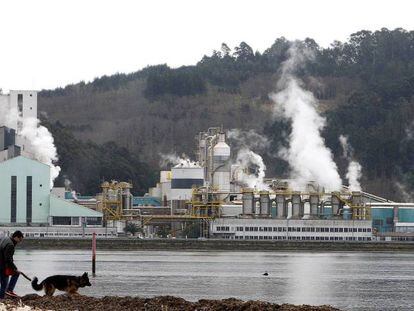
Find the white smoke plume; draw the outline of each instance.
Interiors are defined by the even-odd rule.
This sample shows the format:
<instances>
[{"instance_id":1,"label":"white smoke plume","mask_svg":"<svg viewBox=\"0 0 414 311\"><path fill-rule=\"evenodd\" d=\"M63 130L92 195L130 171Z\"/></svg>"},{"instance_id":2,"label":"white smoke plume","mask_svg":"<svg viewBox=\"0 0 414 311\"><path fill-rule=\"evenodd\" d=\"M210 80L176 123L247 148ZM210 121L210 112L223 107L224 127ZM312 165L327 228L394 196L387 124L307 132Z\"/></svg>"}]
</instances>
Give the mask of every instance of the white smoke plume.
<instances>
[{"instance_id":1,"label":"white smoke plume","mask_svg":"<svg viewBox=\"0 0 414 311\"><path fill-rule=\"evenodd\" d=\"M231 142L232 148L244 147L255 150L264 150L270 146L270 142L266 136L261 135L252 129L248 131L237 129L232 129L227 131L227 139Z\"/></svg>"},{"instance_id":2,"label":"white smoke plume","mask_svg":"<svg viewBox=\"0 0 414 311\"><path fill-rule=\"evenodd\" d=\"M237 175L238 181L246 185L250 188L255 188L258 190L267 190L270 188L264 182L266 168L262 156L252 150L263 151L270 146L270 142L265 136L261 135L252 129L248 131L237 129L232 129L227 132L227 137L232 146L233 150L237 150L236 164L239 164L239 170ZM252 169L257 171L254 173L249 173Z\"/></svg>"},{"instance_id":3,"label":"white smoke plume","mask_svg":"<svg viewBox=\"0 0 414 311\"><path fill-rule=\"evenodd\" d=\"M33 118L25 118L23 123L23 127L20 133L28 142L27 150L33 157L33 158L42 163L49 165L51 169L50 173L51 175L50 188L53 188L54 181L59 175L61 168L53 163L58 160L56 146L55 148L53 136L46 127L40 125L39 119Z\"/></svg>"},{"instance_id":4,"label":"white smoke plume","mask_svg":"<svg viewBox=\"0 0 414 311\"><path fill-rule=\"evenodd\" d=\"M295 71L304 65L305 61L312 59L313 55L311 51L300 47L294 43L288 51L289 57L282 65L282 74L278 83L279 93L269 95L274 102L274 112L275 118L282 118L290 121L292 130L289 136L289 147L281 151L280 155L289 163L291 170L290 174L291 186L299 190L304 190L308 182L312 180L317 182L320 186L332 191L341 189L341 180L331 152L325 145L324 140L321 135L321 131L325 125L326 120L317 113L318 103L313 94L303 88L303 82L295 76Z\"/></svg>"},{"instance_id":5,"label":"white smoke plume","mask_svg":"<svg viewBox=\"0 0 414 311\"><path fill-rule=\"evenodd\" d=\"M343 151L343 157L347 159L349 163L347 170L346 177L349 183L349 190L354 191L361 191L360 179L362 176L362 167L354 158L353 154L353 150L351 146L348 141L348 137L340 134L339 138Z\"/></svg>"},{"instance_id":6,"label":"white smoke plume","mask_svg":"<svg viewBox=\"0 0 414 311\"><path fill-rule=\"evenodd\" d=\"M266 167L261 156L247 148L242 148L238 153L236 161L241 170L238 175L238 181L245 183L249 188L254 188L258 190L269 190L269 186L264 183L264 179L265 175ZM257 168L256 173L249 173L249 171L253 166Z\"/></svg>"},{"instance_id":7,"label":"white smoke plume","mask_svg":"<svg viewBox=\"0 0 414 311\"><path fill-rule=\"evenodd\" d=\"M410 192L404 184L399 182L395 182L395 184L400 193L402 197L404 202L413 202L414 200L414 193Z\"/></svg>"},{"instance_id":8,"label":"white smoke plume","mask_svg":"<svg viewBox=\"0 0 414 311\"><path fill-rule=\"evenodd\" d=\"M193 161L186 156L184 155L181 157L173 153L169 153L171 154L160 154L160 158L161 158L160 162L160 166L165 167L172 164L176 167L180 166L183 167L198 167L200 163Z\"/></svg>"},{"instance_id":9,"label":"white smoke plume","mask_svg":"<svg viewBox=\"0 0 414 311\"><path fill-rule=\"evenodd\" d=\"M35 118L23 118L19 116L17 109L10 109L4 106L0 106L0 125L3 125L14 128L13 124L21 122L23 126L22 130L17 133L20 136L24 137L27 145L25 152L28 152L32 158L42 163L49 165L51 169L51 177L50 186L52 189L54 181L58 176L60 172L61 168L53 163L58 160L56 147L55 146L53 137L46 127L39 125L39 120Z\"/></svg>"}]
</instances>

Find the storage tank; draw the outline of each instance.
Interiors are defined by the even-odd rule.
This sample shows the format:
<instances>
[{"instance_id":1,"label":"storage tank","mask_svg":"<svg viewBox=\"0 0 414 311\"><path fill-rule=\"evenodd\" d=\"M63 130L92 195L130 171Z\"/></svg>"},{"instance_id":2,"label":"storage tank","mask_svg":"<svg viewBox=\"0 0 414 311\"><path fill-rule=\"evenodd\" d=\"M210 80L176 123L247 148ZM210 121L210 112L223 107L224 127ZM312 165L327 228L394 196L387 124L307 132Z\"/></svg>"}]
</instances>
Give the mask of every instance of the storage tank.
<instances>
[{"instance_id":1,"label":"storage tank","mask_svg":"<svg viewBox=\"0 0 414 311\"><path fill-rule=\"evenodd\" d=\"M221 191L225 191L230 192L230 173L231 169L230 164L230 149L229 145L225 141L225 134L220 132L219 136L218 141L213 149L213 169L211 173L212 175L213 185Z\"/></svg>"},{"instance_id":2,"label":"storage tank","mask_svg":"<svg viewBox=\"0 0 414 311\"><path fill-rule=\"evenodd\" d=\"M292 195L292 218L297 218L295 219L302 218L303 216L303 205L301 201L301 198L300 193L295 193L293 194Z\"/></svg>"},{"instance_id":3,"label":"storage tank","mask_svg":"<svg viewBox=\"0 0 414 311\"><path fill-rule=\"evenodd\" d=\"M270 213L270 199L269 192L267 191L261 191L260 194L260 215L263 216L268 217Z\"/></svg>"},{"instance_id":4,"label":"storage tank","mask_svg":"<svg viewBox=\"0 0 414 311\"><path fill-rule=\"evenodd\" d=\"M253 215L254 211L254 205L255 203L253 190L249 189L244 189L242 195L242 200L243 204L242 213L244 215Z\"/></svg>"},{"instance_id":5,"label":"storage tank","mask_svg":"<svg viewBox=\"0 0 414 311\"><path fill-rule=\"evenodd\" d=\"M312 218L317 218L318 216L319 197L319 195L317 194L311 194L309 197L310 210L310 214Z\"/></svg>"},{"instance_id":6,"label":"storage tank","mask_svg":"<svg viewBox=\"0 0 414 311\"><path fill-rule=\"evenodd\" d=\"M282 194L276 194L276 200L275 198L276 206L276 217L282 219L286 218L287 216L287 206L285 198L286 197Z\"/></svg>"}]
</instances>

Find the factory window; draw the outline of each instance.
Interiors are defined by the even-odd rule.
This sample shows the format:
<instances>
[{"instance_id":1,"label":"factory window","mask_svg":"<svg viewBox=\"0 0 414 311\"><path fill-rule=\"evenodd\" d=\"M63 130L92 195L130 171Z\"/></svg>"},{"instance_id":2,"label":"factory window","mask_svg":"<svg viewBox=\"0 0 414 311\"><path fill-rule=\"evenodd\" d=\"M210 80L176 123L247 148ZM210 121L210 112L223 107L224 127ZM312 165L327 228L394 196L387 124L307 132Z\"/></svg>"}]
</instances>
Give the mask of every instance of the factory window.
<instances>
[{"instance_id":1,"label":"factory window","mask_svg":"<svg viewBox=\"0 0 414 311\"><path fill-rule=\"evenodd\" d=\"M72 217L71 220L71 225L78 226L79 226L79 217Z\"/></svg>"},{"instance_id":2,"label":"factory window","mask_svg":"<svg viewBox=\"0 0 414 311\"><path fill-rule=\"evenodd\" d=\"M292 230L292 228L290 227L288 227L288 232L291 232Z\"/></svg>"},{"instance_id":3,"label":"factory window","mask_svg":"<svg viewBox=\"0 0 414 311\"><path fill-rule=\"evenodd\" d=\"M357 228L353 228L353 232L357 232Z\"/></svg>"},{"instance_id":4,"label":"factory window","mask_svg":"<svg viewBox=\"0 0 414 311\"><path fill-rule=\"evenodd\" d=\"M358 228L358 232L363 232L362 228Z\"/></svg>"},{"instance_id":5,"label":"factory window","mask_svg":"<svg viewBox=\"0 0 414 311\"><path fill-rule=\"evenodd\" d=\"M259 227L259 231L261 232L265 230L264 229L263 227Z\"/></svg>"},{"instance_id":6,"label":"factory window","mask_svg":"<svg viewBox=\"0 0 414 311\"><path fill-rule=\"evenodd\" d=\"M11 222L14 223L16 222L17 201L17 176L11 176Z\"/></svg>"},{"instance_id":7,"label":"factory window","mask_svg":"<svg viewBox=\"0 0 414 311\"><path fill-rule=\"evenodd\" d=\"M386 224L388 225L392 225L393 223L393 218L391 217L387 217L386 220Z\"/></svg>"},{"instance_id":8,"label":"factory window","mask_svg":"<svg viewBox=\"0 0 414 311\"><path fill-rule=\"evenodd\" d=\"M258 231L258 227L254 227L254 231Z\"/></svg>"},{"instance_id":9,"label":"factory window","mask_svg":"<svg viewBox=\"0 0 414 311\"><path fill-rule=\"evenodd\" d=\"M18 110L20 116L22 116L23 112L23 94L18 94L17 98Z\"/></svg>"},{"instance_id":10,"label":"factory window","mask_svg":"<svg viewBox=\"0 0 414 311\"><path fill-rule=\"evenodd\" d=\"M348 232L348 228L344 228L344 232L348 233L346 232Z\"/></svg>"},{"instance_id":11,"label":"factory window","mask_svg":"<svg viewBox=\"0 0 414 311\"><path fill-rule=\"evenodd\" d=\"M68 226L71 225L71 217L67 217L57 216L56 217L52 217L53 225L64 225Z\"/></svg>"},{"instance_id":12,"label":"factory window","mask_svg":"<svg viewBox=\"0 0 414 311\"><path fill-rule=\"evenodd\" d=\"M301 232L301 228L299 227L295 228L297 229L297 232Z\"/></svg>"},{"instance_id":13,"label":"factory window","mask_svg":"<svg viewBox=\"0 0 414 311\"><path fill-rule=\"evenodd\" d=\"M86 217L86 225L102 225L102 217Z\"/></svg>"},{"instance_id":14,"label":"factory window","mask_svg":"<svg viewBox=\"0 0 414 311\"><path fill-rule=\"evenodd\" d=\"M339 228L339 232L343 232L345 230L343 228Z\"/></svg>"},{"instance_id":15,"label":"factory window","mask_svg":"<svg viewBox=\"0 0 414 311\"><path fill-rule=\"evenodd\" d=\"M334 232L339 232L339 228L334 228Z\"/></svg>"},{"instance_id":16,"label":"factory window","mask_svg":"<svg viewBox=\"0 0 414 311\"><path fill-rule=\"evenodd\" d=\"M371 232L372 230L373 229L369 228L368 227L367 232Z\"/></svg>"},{"instance_id":17,"label":"factory window","mask_svg":"<svg viewBox=\"0 0 414 311\"><path fill-rule=\"evenodd\" d=\"M32 176L27 176L26 179L26 221L28 224L32 222Z\"/></svg>"}]
</instances>

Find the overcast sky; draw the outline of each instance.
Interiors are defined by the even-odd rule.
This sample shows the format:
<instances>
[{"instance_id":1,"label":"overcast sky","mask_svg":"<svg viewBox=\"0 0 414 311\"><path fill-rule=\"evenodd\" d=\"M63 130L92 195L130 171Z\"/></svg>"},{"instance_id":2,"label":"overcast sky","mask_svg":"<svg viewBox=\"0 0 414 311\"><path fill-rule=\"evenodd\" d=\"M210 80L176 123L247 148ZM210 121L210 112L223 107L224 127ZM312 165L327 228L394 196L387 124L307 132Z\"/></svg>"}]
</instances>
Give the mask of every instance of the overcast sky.
<instances>
[{"instance_id":1,"label":"overcast sky","mask_svg":"<svg viewBox=\"0 0 414 311\"><path fill-rule=\"evenodd\" d=\"M211 54L213 49L219 49L223 41L232 48L244 40L255 50L264 51L280 36L292 39L314 38L319 44L326 47L334 40L346 41L351 33L362 29L375 30L385 27L392 29L399 27L414 31L414 2L409 0L342 0L284 0L274 1L255 0L251 1L235 0L138 0L134 1L50 0L7 1L0 0L0 30L1 34L0 53L0 87L5 91L12 89L35 89L52 88L82 81L89 81L98 76L120 72L132 72L149 65L165 63L172 67L195 64L205 54Z\"/></svg>"}]
</instances>

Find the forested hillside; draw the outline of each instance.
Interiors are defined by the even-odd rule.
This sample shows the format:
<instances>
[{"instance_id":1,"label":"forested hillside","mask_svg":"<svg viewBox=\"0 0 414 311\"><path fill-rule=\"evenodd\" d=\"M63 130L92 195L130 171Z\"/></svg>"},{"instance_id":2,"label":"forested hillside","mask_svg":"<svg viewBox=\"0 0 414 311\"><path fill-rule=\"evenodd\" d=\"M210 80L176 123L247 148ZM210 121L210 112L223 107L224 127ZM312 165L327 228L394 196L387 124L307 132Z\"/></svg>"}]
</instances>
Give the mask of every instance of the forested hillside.
<instances>
[{"instance_id":1,"label":"forested hillside","mask_svg":"<svg viewBox=\"0 0 414 311\"><path fill-rule=\"evenodd\" d=\"M120 74L98 78L89 84L83 82L54 90L44 90L39 95L39 109L50 124L58 146L58 151L63 164L64 174L73 181L80 191L92 191L88 184L109 174L103 164L100 170L86 164L82 166L82 173L77 165L80 158L79 152L69 155L73 149L66 145L67 138L62 133L71 133L74 145L77 140L94 147L87 150L91 159L128 152L134 159L127 157L122 158L130 164L120 161L114 161L109 164L114 170L120 162L129 167L135 180L142 178L141 185L146 185L145 177L158 169L159 154L172 152L192 154L195 134L210 127L222 125L226 128L254 129L270 138L272 143L270 149L265 155L268 175L287 175L287 165L275 156L283 143L290 125L272 119L272 103L267 94L275 91L281 63L286 59L290 42L283 37L275 40L274 44L262 53L256 52L245 42L231 50L225 43L209 56L204 56L196 65L172 69L165 65L151 66L131 74ZM328 119L324 134L327 145L332 149L341 170L345 168L338 139L339 134L348 135L356 158L363 167L363 187L372 192L403 201L401 186L409 194L414 187L414 31L382 29L376 32L362 31L352 34L347 42L335 42L328 48L321 48L313 39L307 39L302 43L315 53L315 60L309 63L299 74L307 86L319 100L321 113ZM108 154L105 143L115 140L117 147ZM135 190L142 192L141 186Z\"/></svg>"}]
</instances>

